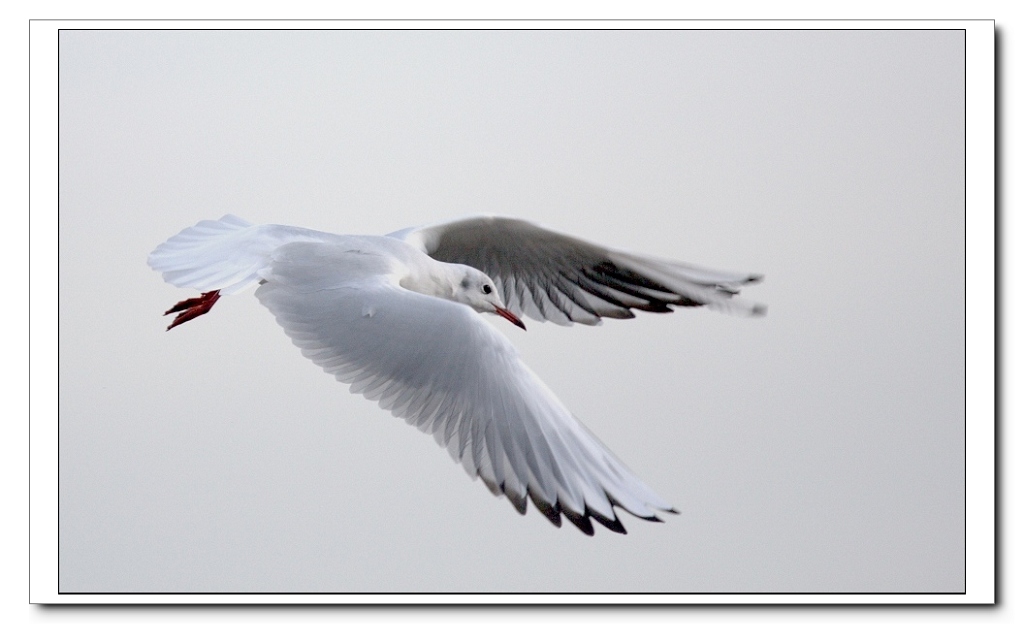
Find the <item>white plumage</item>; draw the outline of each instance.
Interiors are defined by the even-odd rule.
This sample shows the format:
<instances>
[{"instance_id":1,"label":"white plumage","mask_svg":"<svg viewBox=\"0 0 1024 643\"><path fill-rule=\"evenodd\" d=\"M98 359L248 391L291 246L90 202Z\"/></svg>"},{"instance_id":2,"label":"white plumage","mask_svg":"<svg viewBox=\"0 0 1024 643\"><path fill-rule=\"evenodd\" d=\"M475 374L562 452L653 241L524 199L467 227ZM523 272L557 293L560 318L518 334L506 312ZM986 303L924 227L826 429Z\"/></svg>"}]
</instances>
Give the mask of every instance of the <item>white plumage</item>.
<instances>
[{"instance_id":1,"label":"white plumage","mask_svg":"<svg viewBox=\"0 0 1024 643\"><path fill-rule=\"evenodd\" d=\"M510 218L476 217L440 225L409 229L384 237L337 235L282 225L252 225L230 214L217 221L203 221L174 236L151 253L148 263L171 284L206 291L201 297L183 301L169 311L179 313L171 327L207 312L220 297L259 282L256 295L307 357L358 393L426 432L496 495L505 494L520 513L525 513L528 499L557 526L563 515L586 533L593 534L590 517L612 530L626 533L614 510L616 505L639 517L659 522L656 512L675 510L618 461L521 360L514 346L476 313L496 313L521 326L517 314L564 324L597 324L602 317L632 318L632 308L667 313L671 306L706 306L749 314L761 314L764 308L734 298L739 286L758 281L758 275L724 273L610 250Z\"/></svg>"}]
</instances>

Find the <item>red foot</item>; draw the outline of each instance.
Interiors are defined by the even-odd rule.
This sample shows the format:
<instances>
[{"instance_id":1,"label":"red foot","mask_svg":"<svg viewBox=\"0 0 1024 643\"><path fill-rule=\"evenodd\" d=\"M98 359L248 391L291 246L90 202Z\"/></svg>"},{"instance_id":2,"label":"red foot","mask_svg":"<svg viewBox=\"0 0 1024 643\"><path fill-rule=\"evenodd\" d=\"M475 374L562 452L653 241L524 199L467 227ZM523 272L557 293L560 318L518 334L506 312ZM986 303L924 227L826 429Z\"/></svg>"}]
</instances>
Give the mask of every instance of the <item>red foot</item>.
<instances>
[{"instance_id":1,"label":"red foot","mask_svg":"<svg viewBox=\"0 0 1024 643\"><path fill-rule=\"evenodd\" d=\"M170 309L163 314L166 315L173 313L179 313L167 328L169 330L185 322L207 313L220 298L219 290L215 290L204 293L199 297L187 299L177 303Z\"/></svg>"}]
</instances>

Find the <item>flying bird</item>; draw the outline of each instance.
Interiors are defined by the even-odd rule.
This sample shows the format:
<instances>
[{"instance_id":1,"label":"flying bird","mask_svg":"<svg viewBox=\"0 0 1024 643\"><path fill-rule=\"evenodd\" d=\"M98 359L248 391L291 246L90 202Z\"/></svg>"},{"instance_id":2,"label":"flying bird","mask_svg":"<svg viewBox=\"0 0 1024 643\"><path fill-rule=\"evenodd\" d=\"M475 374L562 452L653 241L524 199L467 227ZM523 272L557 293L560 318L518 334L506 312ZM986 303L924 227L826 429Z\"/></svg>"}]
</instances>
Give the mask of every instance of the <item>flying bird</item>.
<instances>
[{"instance_id":1,"label":"flying bird","mask_svg":"<svg viewBox=\"0 0 1024 643\"><path fill-rule=\"evenodd\" d=\"M520 358L512 343L477 313L495 314L526 330L522 316L563 325L601 323L602 318L632 319L634 310L665 313L676 307L699 306L753 316L764 314L764 307L735 297L741 286L759 282L761 275L722 272L610 249L512 218L477 216L442 224L409 228L384 236L339 235L284 225L254 225L232 215L191 225L156 248L147 261L172 286L195 288L202 294L179 302L164 314L176 314L168 330L209 312L221 296L258 284L255 294L305 356L357 392L430 435L496 496L505 495L520 514L527 512L527 498L557 527L563 516L587 535L595 533L591 518L613 532L626 533L615 506L645 520L661 522L657 512L678 513L616 458L558 399Z\"/></svg>"}]
</instances>

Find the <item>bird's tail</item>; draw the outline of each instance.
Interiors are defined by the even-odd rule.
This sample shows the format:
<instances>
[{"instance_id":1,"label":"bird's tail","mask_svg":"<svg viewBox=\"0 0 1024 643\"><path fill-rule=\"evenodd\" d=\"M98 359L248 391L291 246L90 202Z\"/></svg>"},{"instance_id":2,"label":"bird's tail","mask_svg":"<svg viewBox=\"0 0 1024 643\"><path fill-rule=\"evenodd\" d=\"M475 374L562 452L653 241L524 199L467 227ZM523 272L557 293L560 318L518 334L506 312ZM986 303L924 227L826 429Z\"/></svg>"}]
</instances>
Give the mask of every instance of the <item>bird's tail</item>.
<instances>
[{"instance_id":1,"label":"bird's tail","mask_svg":"<svg viewBox=\"0 0 1024 643\"><path fill-rule=\"evenodd\" d=\"M254 237L253 232L259 228L233 215L227 215L217 220L205 220L183 230L158 246L148 257L149 266L161 273L165 281L177 287L192 287L202 291L220 290L230 293L241 289L255 280L257 271L266 258L266 252L253 245Z\"/></svg>"},{"instance_id":2,"label":"bird's tail","mask_svg":"<svg viewBox=\"0 0 1024 643\"><path fill-rule=\"evenodd\" d=\"M277 225L254 225L236 216L228 214L217 220L205 220L183 230L158 246L148 257L148 265L161 274L166 282L179 287L189 287L204 291L220 290L222 294L233 294L260 280L260 272L268 266L275 249L292 241L322 241L336 236L296 227Z\"/></svg>"}]
</instances>

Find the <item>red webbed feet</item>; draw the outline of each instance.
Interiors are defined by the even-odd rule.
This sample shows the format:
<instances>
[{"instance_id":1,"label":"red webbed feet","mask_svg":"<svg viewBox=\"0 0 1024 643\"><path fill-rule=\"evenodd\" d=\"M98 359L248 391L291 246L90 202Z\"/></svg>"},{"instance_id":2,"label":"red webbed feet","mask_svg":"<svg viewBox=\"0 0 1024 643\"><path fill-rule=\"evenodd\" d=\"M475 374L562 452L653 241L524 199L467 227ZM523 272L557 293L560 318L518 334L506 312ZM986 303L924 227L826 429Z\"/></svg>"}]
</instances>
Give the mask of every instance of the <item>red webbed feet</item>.
<instances>
[{"instance_id":1,"label":"red webbed feet","mask_svg":"<svg viewBox=\"0 0 1024 643\"><path fill-rule=\"evenodd\" d=\"M184 300L176 304L163 314L166 315L174 313L179 313L167 328L169 330L181 324L207 313L220 298L219 290L214 290L202 294L201 296Z\"/></svg>"}]
</instances>

